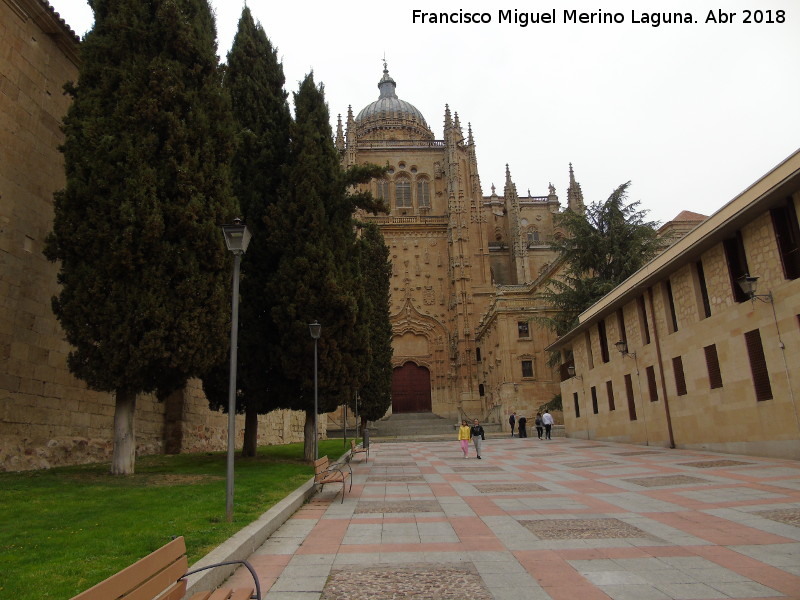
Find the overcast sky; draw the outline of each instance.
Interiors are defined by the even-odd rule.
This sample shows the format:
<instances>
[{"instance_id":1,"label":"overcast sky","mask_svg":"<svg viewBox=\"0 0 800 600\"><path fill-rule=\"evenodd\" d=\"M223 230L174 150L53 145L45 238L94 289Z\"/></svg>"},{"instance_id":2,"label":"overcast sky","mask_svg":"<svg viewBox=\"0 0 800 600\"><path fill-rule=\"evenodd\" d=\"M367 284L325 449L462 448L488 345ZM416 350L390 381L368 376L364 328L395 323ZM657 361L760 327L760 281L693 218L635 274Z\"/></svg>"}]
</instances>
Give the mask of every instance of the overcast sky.
<instances>
[{"instance_id":1,"label":"overcast sky","mask_svg":"<svg viewBox=\"0 0 800 600\"><path fill-rule=\"evenodd\" d=\"M323 83L333 123L351 104L355 113L377 98L384 54L399 97L417 106L437 138L441 140L445 104L459 114L464 130L471 123L477 147L478 164L484 195L494 182L501 194L507 162L519 194L546 195L550 181L565 204L570 161L588 202L605 199L618 184L631 180L630 200L639 200L654 220L666 222L685 209L710 215L800 147L800 3L796 0L654 1L609 0L605 2L577 0L435 1L414 3L353 0L334 2L272 2L253 0L248 4L282 58L289 92L296 91L300 80L313 68L316 81ZM215 0L220 57L225 61L244 3ZM90 30L94 16L84 0L49 0L78 36ZM491 23L434 24L414 22L414 5L421 12L486 13ZM503 12L555 14L555 22L522 25L500 21ZM691 15L695 23L648 25L648 15L665 11ZM619 23L570 23L566 13L615 13ZM729 16L729 23L706 22L710 12L717 16L722 5Z\"/></svg>"}]
</instances>

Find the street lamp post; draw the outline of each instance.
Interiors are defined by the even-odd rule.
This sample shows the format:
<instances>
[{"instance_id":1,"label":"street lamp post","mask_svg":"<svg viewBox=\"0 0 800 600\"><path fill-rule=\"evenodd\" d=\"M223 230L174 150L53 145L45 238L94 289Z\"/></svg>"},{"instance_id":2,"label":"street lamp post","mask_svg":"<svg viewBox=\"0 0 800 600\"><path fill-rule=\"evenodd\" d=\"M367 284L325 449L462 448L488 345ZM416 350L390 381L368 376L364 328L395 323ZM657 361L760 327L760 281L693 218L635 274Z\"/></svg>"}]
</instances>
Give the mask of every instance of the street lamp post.
<instances>
[{"instance_id":1,"label":"street lamp post","mask_svg":"<svg viewBox=\"0 0 800 600\"><path fill-rule=\"evenodd\" d=\"M314 339L314 417L313 421L314 429L314 459L318 460L318 424L317 420L318 416L318 369L317 346L321 333L321 325L316 321L313 323L309 324L309 329L312 339Z\"/></svg>"},{"instance_id":2,"label":"street lamp post","mask_svg":"<svg viewBox=\"0 0 800 600\"><path fill-rule=\"evenodd\" d=\"M241 256L245 253L251 238L251 233L241 219L236 218L233 224L222 226L224 236L227 247L234 255L233 287L231 320L228 413L227 467L226 490L226 518L229 523L233 518L235 424L235 414L236 410L235 401L237 366L238 324L239 286Z\"/></svg>"}]
</instances>

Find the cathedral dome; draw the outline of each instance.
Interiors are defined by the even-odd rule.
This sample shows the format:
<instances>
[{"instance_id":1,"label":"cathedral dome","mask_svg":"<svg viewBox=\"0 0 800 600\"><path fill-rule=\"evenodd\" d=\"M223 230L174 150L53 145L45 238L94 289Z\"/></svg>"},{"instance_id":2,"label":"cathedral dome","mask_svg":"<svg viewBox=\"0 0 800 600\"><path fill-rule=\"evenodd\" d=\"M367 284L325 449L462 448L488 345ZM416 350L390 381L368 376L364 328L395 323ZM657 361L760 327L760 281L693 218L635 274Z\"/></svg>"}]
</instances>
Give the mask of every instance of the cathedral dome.
<instances>
[{"instance_id":1,"label":"cathedral dome","mask_svg":"<svg viewBox=\"0 0 800 600\"><path fill-rule=\"evenodd\" d=\"M395 92L397 82L390 76L385 62L383 76L377 85L380 91L379 99L369 104L359 112L355 119L358 137L362 139L430 139L434 138L421 112L412 104L398 98Z\"/></svg>"}]
</instances>

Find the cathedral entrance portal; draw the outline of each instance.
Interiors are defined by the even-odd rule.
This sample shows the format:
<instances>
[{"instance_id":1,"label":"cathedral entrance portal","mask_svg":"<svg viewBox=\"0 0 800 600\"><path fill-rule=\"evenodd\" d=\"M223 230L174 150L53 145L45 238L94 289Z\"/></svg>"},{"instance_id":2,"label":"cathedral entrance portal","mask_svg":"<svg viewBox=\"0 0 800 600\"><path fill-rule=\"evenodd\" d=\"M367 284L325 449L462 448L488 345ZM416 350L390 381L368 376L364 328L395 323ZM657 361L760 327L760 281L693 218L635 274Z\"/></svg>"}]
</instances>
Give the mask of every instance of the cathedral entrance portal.
<instances>
[{"instance_id":1,"label":"cathedral entrance portal","mask_svg":"<svg viewBox=\"0 0 800 600\"><path fill-rule=\"evenodd\" d=\"M394 369L392 383L392 413L431 412L431 392L430 373L428 369L407 361L403 366Z\"/></svg>"}]
</instances>

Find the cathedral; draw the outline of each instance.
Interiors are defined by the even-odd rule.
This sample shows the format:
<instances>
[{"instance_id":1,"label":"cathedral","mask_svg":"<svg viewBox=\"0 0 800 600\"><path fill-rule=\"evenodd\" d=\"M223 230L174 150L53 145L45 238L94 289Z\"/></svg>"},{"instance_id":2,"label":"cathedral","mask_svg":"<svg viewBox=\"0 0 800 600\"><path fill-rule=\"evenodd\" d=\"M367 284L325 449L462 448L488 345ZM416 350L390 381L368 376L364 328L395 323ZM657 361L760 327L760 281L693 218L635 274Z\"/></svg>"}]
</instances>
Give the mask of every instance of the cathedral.
<instances>
[{"instance_id":1,"label":"cathedral","mask_svg":"<svg viewBox=\"0 0 800 600\"><path fill-rule=\"evenodd\" d=\"M559 373L548 365L545 347L555 339L536 319L547 314L537 297L559 266L548 242L561 234L552 218L562 207L552 183L543 196L519 195L507 166L502 194L492 186L491 195L483 195L473 134L469 123L465 133L458 115L445 106L443 136L438 139L419 110L411 103L399 98L385 62L377 99L355 114L349 107L345 124L339 116L335 140L344 166L367 163L389 166L386 178L372 181L369 190L391 208L386 216L358 215L379 225L391 254L392 270L390 311L393 333L392 413L429 412L448 418L478 418L490 422L502 422L511 411L532 413L559 392ZM583 197L570 165L567 199L570 209L584 212Z\"/></svg>"}]
</instances>

